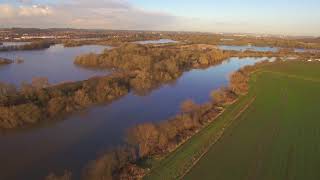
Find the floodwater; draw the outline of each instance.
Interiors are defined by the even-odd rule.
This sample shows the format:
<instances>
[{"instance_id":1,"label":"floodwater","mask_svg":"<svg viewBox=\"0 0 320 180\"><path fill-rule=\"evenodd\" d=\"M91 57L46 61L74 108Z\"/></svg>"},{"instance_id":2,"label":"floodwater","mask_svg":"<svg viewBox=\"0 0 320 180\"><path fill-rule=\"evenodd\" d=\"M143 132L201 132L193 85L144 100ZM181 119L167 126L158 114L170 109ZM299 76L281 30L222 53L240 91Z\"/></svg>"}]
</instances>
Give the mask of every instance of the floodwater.
<instances>
[{"instance_id":1,"label":"floodwater","mask_svg":"<svg viewBox=\"0 0 320 180\"><path fill-rule=\"evenodd\" d=\"M14 63L0 67L0 82L4 82L13 84L19 86L23 82L31 82L33 77L44 77L48 78L49 82L53 84L70 81L75 81L87 79L94 76L99 76L108 74L107 70L102 70L82 68L73 64L74 60L76 56L87 53L91 52L96 53L102 53L103 50L111 47L105 46L91 45L87 45L78 47L64 48L63 45L54 45L47 49L42 50L26 51L22 51L0 52L0 57L10 59L15 61L19 59L23 60L23 63Z\"/></svg>"},{"instance_id":2,"label":"floodwater","mask_svg":"<svg viewBox=\"0 0 320 180\"><path fill-rule=\"evenodd\" d=\"M1 44L0 47L15 46L19 46L31 43L29 42L2 42L2 46Z\"/></svg>"},{"instance_id":3,"label":"floodwater","mask_svg":"<svg viewBox=\"0 0 320 180\"><path fill-rule=\"evenodd\" d=\"M265 47L251 46L247 45L249 46L239 46L231 45L233 46L225 45L219 45L218 48L222 50L229 50L240 51L244 51L248 50L262 52L267 52L269 51L274 52L278 51L279 48L273 47Z\"/></svg>"},{"instance_id":4,"label":"floodwater","mask_svg":"<svg viewBox=\"0 0 320 180\"><path fill-rule=\"evenodd\" d=\"M72 171L75 178L79 178L82 170L90 160L94 160L99 153L123 143L125 134L127 129L137 124L145 122L158 122L173 116L179 112L180 105L184 100L191 99L198 103L204 103L210 100L209 95L211 91L219 88L228 84L228 78L231 73L244 66L253 64L267 58L246 58L242 59L234 58L230 58L221 64L205 69L200 69L192 70L183 74L175 83L164 85L144 96L139 96L132 93L115 101L111 104L92 107L83 112L71 115L63 120L44 124L38 126L30 129L24 129L17 132L8 132L0 134L0 147L1 151L0 156L0 179L41 179L50 172L62 173L66 169ZM83 52L77 49L76 52Z\"/></svg>"},{"instance_id":5,"label":"floodwater","mask_svg":"<svg viewBox=\"0 0 320 180\"><path fill-rule=\"evenodd\" d=\"M175 41L170 39L161 39L157 40L153 40L141 41L137 41L134 43L143 44L163 44L172 43L176 43L179 41Z\"/></svg>"},{"instance_id":6,"label":"floodwater","mask_svg":"<svg viewBox=\"0 0 320 180\"><path fill-rule=\"evenodd\" d=\"M265 46L267 47L250 46L249 45L245 46L226 45L225 45L219 45L218 48L222 50L227 50L240 51L244 51L248 50L262 52L269 52L267 51L275 52L279 51L280 48L278 47L271 47ZM314 49L308 49L298 48L294 48L294 52L300 53L309 52L320 52L320 50Z\"/></svg>"}]
</instances>

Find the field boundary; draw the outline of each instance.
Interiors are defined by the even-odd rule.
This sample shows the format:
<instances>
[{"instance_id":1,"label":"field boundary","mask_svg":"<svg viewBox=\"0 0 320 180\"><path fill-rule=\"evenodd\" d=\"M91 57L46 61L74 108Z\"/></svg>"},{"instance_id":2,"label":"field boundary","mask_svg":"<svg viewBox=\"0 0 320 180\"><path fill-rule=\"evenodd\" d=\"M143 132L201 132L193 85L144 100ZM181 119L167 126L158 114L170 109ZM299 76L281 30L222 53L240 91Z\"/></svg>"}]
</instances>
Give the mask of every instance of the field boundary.
<instances>
[{"instance_id":1,"label":"field boundary","mask_svg":"<svg viewBox=\"0 0 320 180\"><path fill-rule=\"evenodd\" d=\"M228 107L214 119L219 119L223 122L218 123L214 120L215 121L209 123L195 134L190 137L185 141L181 143L179 147L167 155L159 162L154 165L144 177L143 179L165 179L166 176L168 180L169 179L181 179L187 175L192 169L200 160L211 148L215 144L219 141L224 134L226 129L247 110L250 106L256 99L255 90L255 86L252 86L247 94L238 98L233 104L232 102L233 107ZM253 74L257 75L259 71L255 71L250 73L249 78L254 81ZM182 153L186 155L181 155L182 157L177 156ZM192 151L192 155L190 152L187 151ZM174 168L173 172L171 169ZM225 113L228 112L228 115Z\"/></svg>"},{"instance_id":2,"label":"field boundary","mask_svg":"<svg viewBox=\"0 0 320 180\"><path fill-rule=\"evenodd\" d=\"M318 154L317 142L319 113L317 110L317 105L320 79L319 78L318 66L311 65L289 64L281 64L268 67L263 67L253 73L249 82L250 87L250 91L254 90L254 94L257 98L249 108L244 112L238 114L234 113L232 117L237 117L218 142L202 155L202 159L195 161L191 170L179 179L224 179L288 179L309 177L306 179L316 179L320 176L316 165L320 161L313 157ZM247 101L241 105L243 106L248 103ZM305 165L300 163L305 161ZM237 171L232 172L232 168ZM304 141L308 138L308 142Z\"/></svg>"},{"instance_id":3,"label":"field boundary","mask_svg":"<svg viewBox=\"0 0 320 180\"><path fill-rule=\"evenodd\" d=\"M274 74L287 77L289 78L293 78L301 80L310 81L318 83L320 83L320 79L309 78L307 77L300 76L284 73L283 73L275 71L263 70L264 71L259 71L262 72L270 73Z\"/></svg>"},{"instance_id":4,"label":"field boundary","mask_svg":"<svg viewBox=\"0 0 320 180\"><path fill-rule=\"evenodd\" d=\"M195 136L201 133L202 130L204 130L210 126L211 124L212 123L222 115L223 115L223 114L225 111L225 109L223 110L210 122L209 122L203 126L200 130L196 131L196 133L184 140L179 144L177 146L174 150L165 155L166 156L161 157L162 160L165 159L171 155L171 153L173 153L178 150L184 145L187 144L189 140L193 138ZM159 173L153 172L157 174ZM151 172L147 173L150 174L150 173ZM146 174L145 178L147 176Z\"/></svg>"},{"instance_id":5,"label":"field boundary","mask_svg":"<svg viewBox=\"0 0 320 180\"><path fill-rule=\"evenodd\" d=\"M231 117L219 117L223 116L228 108L226 109L217 116L216 119L225 118L229 119L220 127L218 131L216 131L208 137L206 137L202 144L204 144L199 146L194 154L188 158L189 160L180 165L177 172L166 178L173 179L181 179L190 172L190 171L197 163L211 148L215 144L219 141L228 127L246 111L255 100L257 96L253 96L251 93L242 97L246 99L239 99L234 103L240 102L244 100L245 102L240 108L232 110L235 114ZM192 139L197 136L202 136L207 133L205 133L210 127L215 126L214 121L207 124L204 128L200 130L194 135L190 137L185 141L174 151L165 156L162 160L163 160L171 156L174 157L178 154L174 154L185 146L183 145L188 145ZM154 166L143 179L162 179L164 178L160 172ZM166 169L170 167L166 167ZM151 177L148 175L152 175ZM152 176L155 175L155 177Z\"/></svg>"},{"instance_id":6,"label":"field boundary","mask_svg":"<svg viewBox=\"0 0 320 180\"><path fill-rule=\"evenodd\" d=\"M203 156L205 156L208 152L213 146L214 145L222 138L224 134L226 129L237 119L250 107L255 100L256 98L256 96L253 96L250 101L237 113L235 117L222 128L222 132L218 133L218 137L211 143L208 146L204 151L192 164L181 177L182 180L195 166L201 160Z\"/></svg>"}]
</instances>

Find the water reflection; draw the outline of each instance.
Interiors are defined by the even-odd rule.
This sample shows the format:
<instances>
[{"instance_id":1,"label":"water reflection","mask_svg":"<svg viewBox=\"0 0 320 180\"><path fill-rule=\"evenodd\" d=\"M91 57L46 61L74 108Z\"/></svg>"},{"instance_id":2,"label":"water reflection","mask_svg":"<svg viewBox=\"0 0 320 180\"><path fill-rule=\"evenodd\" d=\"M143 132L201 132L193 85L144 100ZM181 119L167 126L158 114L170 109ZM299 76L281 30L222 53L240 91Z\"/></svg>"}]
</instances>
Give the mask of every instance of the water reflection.
<instances>
[{"instance_id":1,"label":"water reflection","mask_svg":"<svg viewBox=\"0 0 320 180\"><path fill-rule=\"evenodd\" d=\"M249 46L251 45L244 46L226 45L219 45L218 48L222 50L227 50L240 51L244 51L248 50L262 52L269 52L267 51L276 52L280 50L280 48L278 47L271 47L265 46L267 47ZM297 48L293 48L294 52L300 53L309 52L320 52L320 50L314 49L309 49Z\"/></svg>"},{"instance_id":2,"label":"water reflection","mask_svg":"<svg viewBox=\"0 0 320 180\"><path fill-rule=\"evenodd\" d=\"M228 78L230 73L242 67L266 59L264 58L247 58L239 60L238 58L232 58L219 65L202 70L193 70L183 74L183 76L177 80L175 84L165 85L153 91L146 96L137 96L132 93L108 105L95 107L91 108L85 112L76 114L62 121L36 128L19 132L5 134L0 136L0 146L1 150L0 157L0 162L9 162L4 164L0 164L0 168L3 173L0 175L0 179L39 179L46 175L51 171L57 172L61 172L65 169L71 169L77 178L81 170L90 160L95 159L98 153L122 143L126 129L142 122L157 122L175 115L179 110L180 103L187 99L192 99L198 103L203 103L209 100L209 93L213 90L228 84Z\"/></svg>"},{"instance_id":3,"label":"water reflection","mask_svg":"<svg viewBox=\"0 0 320 180\"><path fill-rule=\"evenodd\" d=\"M141 44L163 44L172 43L176 43L179 41L175 41L170 39L161 39L157 40L153 40L141 41L134 42L136 43Z\"/></svg>"},{"instance_id":4,"label":"water reflection","mask_svg":"<svg viewBox=\"0 0 320 180\"><path fill-rule=\"evenodd\" d=\"M264 47L252 46L246 45L248 46L233 46L223 45L219 45L218 47L223 50L227 50L242 51L250 50L254 51L263 52L269 52L267 51L275 52L279 50L279 48L273 47Z\"/></svg>"},{"instance_id":5,"label":"water reflection","mask_svg":"<svg viewBox=\"0 0 320 180\"><path fill-rule=\"evenodd\" d=\"M0 57L6 58L14 60L18 59L22 59L24 62L20 64L15 63L5 66L0 66L0 81L14 84L18 86L24 81L30 82L33 77L47 77L50 83L57 83L65 81L72 81L83 80L93 76L105 75L108 73L104 70L90 69L86 69L73 65L74 58L78 55L87 53L91 52L96 53L100 53L106 48L111 48L106 46L88 45L79 47L65 48L61 45L55 45L45 50L25 51L0 52Z\"/></svg>"},{"instance_id":6,"label":"water reflection","mask_svg":"<svg viewBox=\"0 0 320 180\"><path fill-rule=\"evenodd\" d=\"M0 47L15 46L19 46L28 44L31 42L2 42L2 46L1 44Z\"/></svg>"}]
</instances>

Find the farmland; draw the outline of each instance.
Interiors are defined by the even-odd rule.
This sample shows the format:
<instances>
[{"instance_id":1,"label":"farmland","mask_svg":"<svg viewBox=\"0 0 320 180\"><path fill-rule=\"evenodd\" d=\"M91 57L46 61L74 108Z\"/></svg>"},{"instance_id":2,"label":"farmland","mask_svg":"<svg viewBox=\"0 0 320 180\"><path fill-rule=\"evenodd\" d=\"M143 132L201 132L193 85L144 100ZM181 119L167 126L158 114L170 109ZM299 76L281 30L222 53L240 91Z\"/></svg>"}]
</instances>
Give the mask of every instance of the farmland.
<instances>
[{"instance_id":1,"label":"farmland","mask_svg":"<svg viewBox=\"0 0 320 180\"><path fill-rule=\"evenodd\" d=\"M176 178L191 179L221 179L225 180L242 179L320 179L320 174L317 168L320 164L320 146L318 142L320 131L320 115L318 103L320 99L320 62L286 62L265 67L251 76L250 85L250 91L248 95L240 98L239 101L227 108L225 112L214 122L201 131L178 149L162 160L155 162L147 179L172 179ZM195 157L202 157L199 162L192 166ZM204 151L205 147L210 147L209 151ZM184 176L185 171L190 169L192 167L190 171ZM194 154L202 154L197 156Z\"/></svg>"}]
</instances>

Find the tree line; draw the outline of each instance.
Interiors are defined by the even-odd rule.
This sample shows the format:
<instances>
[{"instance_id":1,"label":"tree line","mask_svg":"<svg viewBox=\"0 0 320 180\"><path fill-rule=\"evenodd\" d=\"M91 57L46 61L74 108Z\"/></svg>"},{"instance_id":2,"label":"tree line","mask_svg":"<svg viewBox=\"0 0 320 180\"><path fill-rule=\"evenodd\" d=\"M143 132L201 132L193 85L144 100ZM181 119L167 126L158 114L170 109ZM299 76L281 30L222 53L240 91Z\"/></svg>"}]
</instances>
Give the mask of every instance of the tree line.
<instances>
[{"instance_id":1,"label":"tree line","mask_svg":"<svg viewBox=\"0 0 320 180\"><path fill-rule=\"evenodd\" d=\"M95 63L97 59L102 59L102 64L107 65L105 67L115 68L119 71L108 76L102 77L96 77L83 81L64 83L52 86L50 86L46 78L35 78L31 84L25 83L18 90L11 85L0 83L0 128L6 129L27 126L38 123L46 119L57 119L62 115L76 111L93 105L93 104L110 102L125 95L132 90L137 94L145 94L165 83L171 83L184 73L183 72L196 67L207 67L211 64L223 61L228 56L219 50L211 51L204 51L204 56L200 50L197 52L161 49L156 49L141 45L128 44L120 48L106 52L101 55L91 54L77 58L76 62L94 63L95 67L100 67L101 63Z\"/></svg>"},{"instance_id":2,"label":"tree line","mask_svg":"<svg viewBox=\"0 0 320 180\"><path fill-rule=\"evenodd\" d=\"M0 47L0 51L12 51L29 50L37 50L49 48L51 45L56 44L53 41L41 40L37 41L34 41L30 43L22 45L6 46L4 46Z\"/></svg>"},{"instance_id":3,"label":"tree line","mask_svg":"<svg viewBox=\"0 0 320 180\"><path fill-rule=\"evenodd\" d=\"M0 83L0 128L5 129L16 128L18 127L29 126L47 119L56 119L62 115L76 111L95 104L109 102L128 93L130 88L129 81L132 76L125 74L112 74L114 75L103 77L96 77L83 81L58 84L59 85L50 86L46 78L34 78L31 84L23 83L20 89L18 90L12 85Z\"/></svg>"},{"instance_id":4,"label":"tree line","mask_svg":"<svg viewBox=\"0 0 320 180\"><path fill-rule=\"evenodd\" d=\"M0 83L0 128L8 129L26 126L38 123L46 119L56 119L63 115L100 103L109 102L121 97L131 91L139 95L144 95L164 84L172 83L186 71L196 68L205 68L218 63L232 56L260 56L271 57L276 56L276 53L268 52L242 52L224 51L213 48L201 48L193 46L166 46L156 47L145 45L140 45L131 43L100 54L88 54L80 56L75 59L75 64L83 66L106 68L115 71L113 75L102 77L95 77L84 81L64 83L53 86L50 86L46 80L35 78L31 84L23 83L19 91L4 83Z\"/></svg>"},{"instance_id":5,"label":"tree line","mask_svg":"<svg viewBox=\"0 0 320 180\"><path fill-rule=\"evenodd\" d=\"M156 47L145 45L141 45L132 43L128 43L112 50L108 50L101 54L94 54L92 53L80 56L75 59L75 64L85 67L105 68L111 70L130 72L133 72L138 76L132 81L132 85L141 93L141 92L155 88L164 82L168 82L173 81L183 74L182 73L191 69L205 67L222 62L225 59L229 57L229 54L217 49L211 50L204 50L200 49L194 50L177 48L176 46L172 47Z\"/></svg>"},{"instance_id":6,"label":"tree line","mask_svg":"<svg viewBox=\"0 0 320 180\"><path fill-rule=\"evenodd\" d=\"M245 36L223 35L216 34L200 33L196 34L192 33L176 34L172 33L167 36L173 40L182 41L186 43L197 44L201 44L224 45L233 45L246 46L249 44L256 46L262 47L267 46L272 47L293 48L317 49L320 49L320 42L319 38L307 38L303 39L297 38L291 38L269 37L263 37Z\"/></svg>"},{"instance_id":7,"label":"tree line","mask_svg":"<svg viewBox=\"0 0 320 180\"><path fill-rule=\"evenodd\" d=\"M211 101L201 105L196 104L191 100L186 100L181 104L180 113L174 117L160 122L161 123L146 123L138 125L129 129L126 138L126 144L121 147L116 148L104 154L95 160L89 163L87 167L84 170L84 179L141 179L147 172L146 168L140 165L144 161L158 157L162 157L173 151L189 138L206 126L208 123L212 123L225 108L236 101L238 97L244 95L249 91L249 87L248 83L250 74L261 67L270 64L272 62L264 61L251 66L247 66L233 73L230 77L230 82L228 87L224 87L211 93ZM272 63L279 63L277 61Z\"/></svg>"},{"instance_id":8,"label":"tree line","mask_svg":"<svg viewBox=\"0 0 320 180\"><path fill-rule=\"evenodd\" d=\"M164 84L172 83L186 71L196 68L205 68L221 62L229 57L236 56L244 57L248 56L259 57L272 57L277 56L277 52L255 52L247 51L243 52L227 51L212 48L193 46L179 46L181 45L154 47L155 46L133 44L131 43L112 50L108 50L101 54L88 54L80 56L75 59L75 64L85 66L104 68L115 71L115 73L111 75L103 77L95 77L84 81L64 83L53 86L50 86L46 79L36 79L30 84L24 83L19 90L15 89L10 85L3 83L0 84L0 128L6 129L26 126L38 123L46 119L56 119L63 115L100 103L109 102L121 97L131 91L139 95L143 95Z\"/></svg>"}]
</instances>

